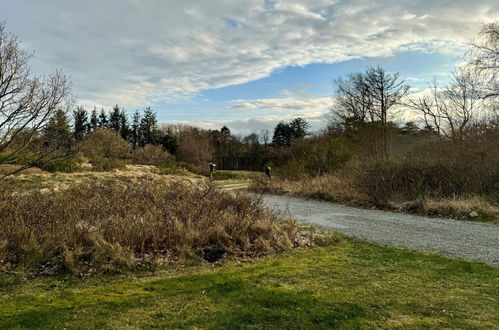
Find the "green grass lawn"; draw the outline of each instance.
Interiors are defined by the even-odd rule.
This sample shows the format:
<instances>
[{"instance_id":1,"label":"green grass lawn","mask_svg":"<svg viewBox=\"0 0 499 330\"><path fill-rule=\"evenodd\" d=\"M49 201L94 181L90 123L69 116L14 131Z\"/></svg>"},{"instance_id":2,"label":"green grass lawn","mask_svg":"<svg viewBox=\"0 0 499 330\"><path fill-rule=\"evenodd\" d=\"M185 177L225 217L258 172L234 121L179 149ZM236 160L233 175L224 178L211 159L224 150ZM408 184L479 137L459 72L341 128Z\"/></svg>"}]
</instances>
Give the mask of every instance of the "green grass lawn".
<instances>
[{"instance_id":1,"label":"green grass lawn","mask_svg":"<svg viewBox=\"0 0 499 330\"><path fill-rule=\"evenodd\" d=\"M212 176L213 180L218 181L230 180L232 181L245 182L250 181L255 178L259 176L264 176L263 172L245 171L220 170L213 172Z\"/></svg>"},{"instance_id":2,"label":"green grass lawn","mask_svg":"<svg viewBox=\"0 0 499 330\"><path fill-rule=\"evenodd\" d=\"M493 328L499 326L499 270L479 263L473 263L372 245L342 237L337 244L326 247L295 250L280 256L264 258L251 263L231 262L222 267L192 266L150 275L125 275L103 276L82 280L66 277L25 280L13 275L1 275L0 280L0 329L13 328L113 328L117 329L136 328L275 328L306 329L340 327L347 328Z\"/></svg>"}]
</instances>

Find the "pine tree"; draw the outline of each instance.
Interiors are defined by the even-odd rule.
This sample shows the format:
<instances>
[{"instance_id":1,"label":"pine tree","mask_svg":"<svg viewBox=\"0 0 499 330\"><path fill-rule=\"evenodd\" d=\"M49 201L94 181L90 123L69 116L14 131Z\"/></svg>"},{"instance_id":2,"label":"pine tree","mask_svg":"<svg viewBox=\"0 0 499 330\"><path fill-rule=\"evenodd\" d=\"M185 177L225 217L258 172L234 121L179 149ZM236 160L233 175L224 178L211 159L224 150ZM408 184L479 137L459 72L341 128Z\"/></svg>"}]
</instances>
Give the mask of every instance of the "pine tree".
<instances>
[{"instance_id":1,"label":"pine tree","mask_svg":"<svg viewBox=\"0 0 499 330\"><path fill-rule=\"evenodd\" d=\"M291 134L292 140L303 138L310 134L308 131L310 125L305 119L297 117L289 123L290 132Z\"/></svg>"},{"instance_id":2,"label":"pine tree","mask_svg":"<svg viewBox=\"0 0 499 330\"><path fill-rule=\"evenodd\" d=\"M73 134L75 140L77 141L81 141L85 137L89 130L88 116L86 111L83 107L79 106L73 112L74 125Z\"/></svg>"},{"instance_id":3,"label":"pine tree","mask_svg":"<svg viewBox=\"0 0 499 330\"><path fill-rule=\"evenodd\" d=\"M96 107L94 107L91 113L90 121L89 126L89 127L91 131L97 129L99 126L99 119L97 114L97 110Z\"/></svg>"},{"instance_id":4,"label":"pine tree","mask_svg":"<svg viewBox=\"0 0 499 330\"><path fill-rule=\"evenodd\" d=\"M283 121L281 121L275 126L272 142L276 147L280 148L285 146L289 146L291 143L291 129L289 124Z\"/></svg>"},{"instance_id":5,"label":"pine tree","mask_svg":"<svg viewBox=\"0 0 499 330\"><path fill-rule=\"evenodd\" d=\"M129 138L130 133L130 129L127 116L123 108L122 111L120 113L120 133L121 135L124 140L128 140Z\"/></svg>"},{"instance_id":6,"label":"pine tree","mask_svg":"<svg viewBox=\"0 0 499 330\"><path fill-rule=\"evenodd\" d=\"M109 127L109 123L107 115L103 108L101 109L99 116L99 122L98 127L101 128L105 128Z\"/></svg>"},{"instance_id":7,"label":"pine tree","mask_svg":"<svg viewBox=\"0 0 499 330\"><path fill-rule=\"evenodd\" d=\"M148 144L158 144L158 131L156 114L149 106L144 110L144 114L140 122L140 134L141 138L140 143L141 146Z\"/></svg>"},{"instance_id":8,"label":"pine tree","mask_svg":"<svg viewBox=\"0 0 499 330\"><path fill-rule=\"evenodd\" d=\"M141 132L140 128L141 118L140 114L138 110L136 110L133 116L131 128L129 134L128 140L133 144L134 148L135 148L139 146L141 141L141 137L140 132Z\"/></svg>"},{"instance_id":9,"label":"pine tree","mask_svg":"<svg viewBox=\"0 0 499 330\"><path fill-rule=\"evenodd\" d=\"M121 130L121 111L119 106L115 105L112 110L112 111L109 116L108 127L116 131L116 132L120 132Z\"/></svg>"},{"instance_id":10,"label":"pine tree","mask_svg":"<svg viewBox=\"0 0 499 330\"><path fill-rule=\"evenodd\" d=\"M73 134L65 111L61 110L57 110L53 116L52 116L44 129L42 137L43 145L46 148L53 150L58 150L62 152L66 152L70 150L73 144Z\"/></svg>"}]
</instances>

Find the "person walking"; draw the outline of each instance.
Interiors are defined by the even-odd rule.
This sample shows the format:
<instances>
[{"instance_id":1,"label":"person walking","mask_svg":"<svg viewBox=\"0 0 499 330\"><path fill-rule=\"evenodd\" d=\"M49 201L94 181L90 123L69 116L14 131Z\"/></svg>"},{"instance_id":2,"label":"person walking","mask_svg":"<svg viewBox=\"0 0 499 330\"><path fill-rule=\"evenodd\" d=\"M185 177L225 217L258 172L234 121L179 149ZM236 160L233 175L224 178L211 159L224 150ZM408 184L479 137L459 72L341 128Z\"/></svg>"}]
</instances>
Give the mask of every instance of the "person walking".
<instances>
[{"instance_id":1,"label":"person walking","mask_svg":"<svg viewBox=\"0 0 499 330\"><path fill-rule=\"evenodd\" d=\"M272 171L270 166L268 166L265 170L265 174L266 174L269 180L270 180L272 175L271 173Z\"/></svg>"}]
</instances>

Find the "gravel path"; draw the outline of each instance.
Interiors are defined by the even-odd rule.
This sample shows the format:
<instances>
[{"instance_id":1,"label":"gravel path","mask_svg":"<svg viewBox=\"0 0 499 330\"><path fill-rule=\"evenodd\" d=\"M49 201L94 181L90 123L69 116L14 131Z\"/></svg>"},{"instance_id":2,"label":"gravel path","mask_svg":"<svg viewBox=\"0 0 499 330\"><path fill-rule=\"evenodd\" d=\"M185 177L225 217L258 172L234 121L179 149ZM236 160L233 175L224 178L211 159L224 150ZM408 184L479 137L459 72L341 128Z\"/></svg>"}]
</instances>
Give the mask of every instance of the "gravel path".
<instances>
[{"instance_id":1,"label":"gravel path","mask_svg":"<svg viewBox=\"0 0 499 330\"><path fill-rule=\"evenodd\" d=\"M448 257L479 260L491 265L499 265L499 226L483 224L474 222L432 218L374 210L359 209L330 203L278 196L264 195L263 199L268 208L284 216L343 233L347 235L384 245L414 249L431 252L435 252Z\"/></svg>"}]
</instances>

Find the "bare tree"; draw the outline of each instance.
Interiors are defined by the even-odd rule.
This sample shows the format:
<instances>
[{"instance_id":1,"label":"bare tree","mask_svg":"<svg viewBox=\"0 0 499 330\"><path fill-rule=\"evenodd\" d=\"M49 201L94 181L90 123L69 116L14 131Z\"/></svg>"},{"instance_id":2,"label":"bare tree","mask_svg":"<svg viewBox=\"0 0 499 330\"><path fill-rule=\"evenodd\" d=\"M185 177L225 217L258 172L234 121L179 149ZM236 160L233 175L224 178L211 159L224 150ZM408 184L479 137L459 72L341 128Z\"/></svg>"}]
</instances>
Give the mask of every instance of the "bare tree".
<instances>
[{"instance_id":1,"label":"bare tree","mask_svg":"<svg viewBox=\"0 0 499 330\"><path fill-rule=\"evenodd\" d=\"M471 43L468 55L469 62L476 72L486 83L482 92L482 97L485 99L499 97L499 22L484 25L481 30L478 38Z\"/></svg>"},{"instance_id":2,"label":"bare tree","mask_svg":"<svg viewBox=\"0 0 499 330\"><path fill-rule=\"evenodd\" d=\"M373 110L375 114L379 119L381 123L383 131L383 154L386 160L388 157L388 120L392 113L395 105L400 105L403 97L407 94L409 87L406 85L404 80L400 79L400 75L398 72L394 73L389 73L385 71L385 69L379 66L374 66L367 69L365 75L365 79L372 103Z\"/></svg>"},{"instance_id":3,"label":"bare tree","mask_svg":"<svg viewBox=\"0 0 499 330\"><path fill-rule=\"evenodd\" d=\"M347 80L340 78L334 81L335 89L335 94L333 106L334 117L333 120L339 120L343 122L350 120L361 122L369 121L373 123L376 119L374 114L372 100L368 86L366 82L365 77L362 73L355 73L348 76Z\"/></svg>"},{"instance_id":4,"label":"bare tree","mask_svg":"<svg viewBox=\"0 0 499 330\"><path fill-rule=\"evenodd\" d=\"M32 55L22 50L19 45L17 37L7 32L4 23L0 22L0 153L12 157L25 150L44 128L51 116L69 100L71 85L67 77L58 71L46 78L37 77L32 75L29 63ZM47 155L41 154L39 160L44 159Z\"/></svg>"},{"instance_id":5,"label":"bare tree","mask_svg":"<svg viewBox=\"0 0 499 330\"><path fill-rule=\"evenodd\" d=\"M333 122L338 120L343 124L351 122L363 123L367 122L372 123L380 123L382 128L382 151L385 158L388 158L388 120L395 114L394 110L396 105L400 104L402 99L407 93L409 87L405 83L400 77L399 73L389 73L379 66L374 66L369 68L363 73L356 73L351 75L345 80L340 79L335 81L336 93L332 110Z\"/></svg>"},{"instance_id":6,"label":"bare tree","mask_svg":"<svg viewBox=\"0 0 499 330\"><path fill-rule=\"evenodd\" d=\"M428 94L415 100L409 100L408 105L421 114L421 118L426 127L431 128L439 134L457 142L461 141L464 137L466 129L472 124L474 120L479 118L483 113L482 101L480 96L481 82L473 70L464 67L455 71L450 78L450 82L448 86L444 87L439 87L438 82L435 80Z\"/></svg>"}]
</instances>

